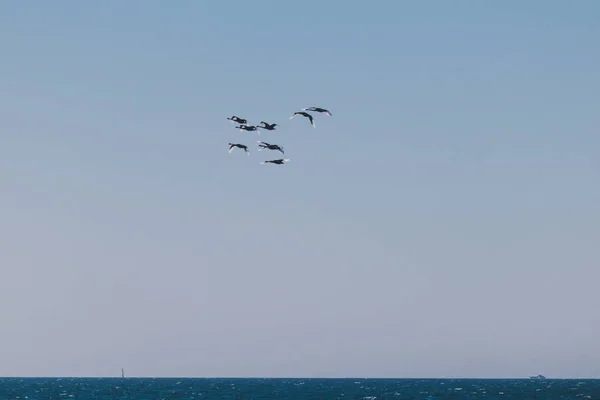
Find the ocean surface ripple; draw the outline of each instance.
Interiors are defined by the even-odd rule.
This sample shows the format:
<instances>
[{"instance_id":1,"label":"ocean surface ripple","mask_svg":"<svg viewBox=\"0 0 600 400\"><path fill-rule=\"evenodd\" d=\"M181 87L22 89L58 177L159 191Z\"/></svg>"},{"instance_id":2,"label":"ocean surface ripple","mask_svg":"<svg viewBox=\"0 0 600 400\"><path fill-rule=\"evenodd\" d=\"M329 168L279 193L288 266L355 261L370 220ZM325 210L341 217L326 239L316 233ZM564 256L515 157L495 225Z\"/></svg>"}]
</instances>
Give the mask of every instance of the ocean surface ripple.
<instances>
[{"instance_id":1,"label":"ocean surface ripple","mask_svg":"<svg viewBox=\"0 0 600 400\"><path fill-rule=\"evenodd\" d=\"M0 378L0 400L59 400L63 399L90 400L158 400L189 399L256 400L276 399L299 400L427 400L496 399L579 400L583 399L600 400L600 380L556 379L541 380L517 379L317 379L201 378Z\"/></svg>"}]
</instances>

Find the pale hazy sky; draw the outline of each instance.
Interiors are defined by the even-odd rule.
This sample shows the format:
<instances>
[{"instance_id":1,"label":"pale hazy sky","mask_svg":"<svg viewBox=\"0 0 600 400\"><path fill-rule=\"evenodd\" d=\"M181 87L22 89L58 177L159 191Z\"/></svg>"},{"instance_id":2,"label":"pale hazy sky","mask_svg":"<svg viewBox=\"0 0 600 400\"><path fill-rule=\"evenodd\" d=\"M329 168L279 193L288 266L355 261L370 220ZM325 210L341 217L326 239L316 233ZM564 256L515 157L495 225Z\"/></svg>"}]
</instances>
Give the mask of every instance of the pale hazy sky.
<instances>
[{"instance_id":1,"label":"pale hazy sky","mask_svg":"<svg viewBox=\"0 0 600 400\"><path fill-rule=\"evenodd\" d=\"M115 376L123 368L131 376L242 376L519 377L540 373L555 377L600 376L600 1L332 1L194 1L108 0L100 2L31 0L0 3L0 376ZM256 152L256 133L239 133L225 118L232 115L279 123L281 127L260 137L285 147L289 165L259 165L269 154ZM304 118L288 119L292 112L309 105L330 108L334 117L317 115L315 129ZM251 156L226 150L230 140L250 144Z\"/></svg>"}]
</instances>

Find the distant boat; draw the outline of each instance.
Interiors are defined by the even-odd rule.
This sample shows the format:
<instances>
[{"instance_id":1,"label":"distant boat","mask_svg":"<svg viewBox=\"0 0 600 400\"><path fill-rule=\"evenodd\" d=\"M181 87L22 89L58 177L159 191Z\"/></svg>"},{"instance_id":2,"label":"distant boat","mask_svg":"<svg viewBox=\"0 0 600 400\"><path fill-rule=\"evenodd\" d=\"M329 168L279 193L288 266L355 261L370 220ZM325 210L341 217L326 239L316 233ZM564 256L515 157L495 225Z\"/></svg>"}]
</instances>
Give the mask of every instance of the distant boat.
<instances>
[{"instance_id":1,"label":"distant boat","mask_svg":"<svg viewBox=\"0 0 600 400\"><path fill-rule=\"evenodd\" d=\"M541 375L536 375L538 376L530 376L530 379L535 380L543 380L548 379L545 376Z\"/></svg>"}]
</instances>

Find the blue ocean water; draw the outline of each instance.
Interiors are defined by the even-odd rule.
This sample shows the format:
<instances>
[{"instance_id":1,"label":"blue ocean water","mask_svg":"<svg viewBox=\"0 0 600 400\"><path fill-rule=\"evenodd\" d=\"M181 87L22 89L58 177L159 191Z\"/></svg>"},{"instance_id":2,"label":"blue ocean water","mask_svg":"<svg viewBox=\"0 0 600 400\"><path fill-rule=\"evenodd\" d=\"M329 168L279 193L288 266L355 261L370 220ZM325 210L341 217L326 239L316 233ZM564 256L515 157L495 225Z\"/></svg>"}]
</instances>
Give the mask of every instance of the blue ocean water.
<instances>
[{"instance_id":1,"label":"blue ocean water","mask_svg":"<svg viewBox=\"0 0 600 400\"><path fill-rule=\"evenodd\" d=\"M566 379L562 380L494 379L302 379L184 378L0 378L0 400L26 399L31 400L58 400L63 399L92 400L126 400L211 399L260 400L273 399L306 400L389 400L502 399L535 399L539 400L582 399L600 400L600 380L584 380Z\"/></svg>"}]
</instances>

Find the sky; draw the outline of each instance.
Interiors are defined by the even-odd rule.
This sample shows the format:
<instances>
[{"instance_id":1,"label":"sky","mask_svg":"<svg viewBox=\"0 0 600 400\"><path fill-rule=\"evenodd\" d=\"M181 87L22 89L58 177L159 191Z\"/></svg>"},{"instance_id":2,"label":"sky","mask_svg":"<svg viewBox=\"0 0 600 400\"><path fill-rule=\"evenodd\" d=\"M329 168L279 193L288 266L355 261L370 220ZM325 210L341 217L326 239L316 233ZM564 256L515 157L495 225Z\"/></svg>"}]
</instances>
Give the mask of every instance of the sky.
<instances>
[{"instance_id":1,"label":"sky","mask_svg":"<svg viewBox=\"0 0 600 400\"><path fill-rule=\"evenodd\" d=\"M89 2L33 0L0 4L0 376L119 376L123 367L128 376L195 377L522 377L541 373L549 377L600 377L600 249L600 46L599 1L423 1L329 2L146 0ZM226 117L280 123L275 132L239 132ZM283 145L289 164L259 164L280 156L277 152L257 151L256 140ZM316 113L314 129L305 118L287 118L294 112L313 105L331 110L332 117ZM251 153L227 152L229 141L247 144Z\"/></svg>"}]
</instances>

